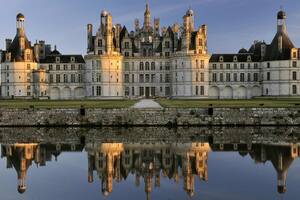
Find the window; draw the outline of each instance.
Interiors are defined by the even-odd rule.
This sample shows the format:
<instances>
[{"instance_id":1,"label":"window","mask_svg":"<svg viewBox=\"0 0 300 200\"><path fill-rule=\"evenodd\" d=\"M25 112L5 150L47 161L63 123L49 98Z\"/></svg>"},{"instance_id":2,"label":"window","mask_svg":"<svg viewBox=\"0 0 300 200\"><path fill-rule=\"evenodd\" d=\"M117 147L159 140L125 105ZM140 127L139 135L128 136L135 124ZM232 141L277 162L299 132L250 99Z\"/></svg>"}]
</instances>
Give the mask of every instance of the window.
<instances>
[{"instance_id":1,"label":"window","mask_svg":"<svg viewBox=\"0 0 300 200\"><path fill-rule=\"evenodd\" d=\"M155 69L155 62L151 62L151 70L154 71Z\"/></svg>"},{"instance_id":2,"label":"window","mask_svg":"<svg viewBox=\"0 0 300 200\"><path fill-rule=\"evenodd\" d=\"M168 57L170 56L170 52L165 52L165 56Z\"/></svg>"},{"instance_id":3,"label":"window","mask_svg":"<svg viewBox=\"0 0 300 200\"><path fill-rule=\"evenodd\" d=\"M64 70L67 70L67 65L63 65Z\"/></svg>"},{"instance_id":4,"label":"window","mask_svg":"<svg viewBox=\"0 0 300 200\"><path fill-rule=\"evenodd\" d=\"M60 75L58 74L56 74L56 82L59 83L60 83Z\"/></svg>"},{"instance_id":5,"label":"window","mask_svg":"<svg viewBox=\"0 0 300 200\"><path fill-rule=\"evenodd\" d=\"M204 60L202 60L200 61L201 65L200 63L200 68L203 69L205 65L205 64Z\"/></svg>"},{"instance_id":6,"label":"window","mask_svg":"<svg viewBox=\"0 0 300 200\"><path fill-rule=\"evenodd\" d=\"M154 83L155 81L155 74L151 74L151 83Z\"/></svg>"},{"instance_id":7,"label":"window","mask_svg":"<svg viewBox=\"0 0 300 200\"><path fill-rule=\"evenodd\" d=\"M195 94L198 95L199 95L199 87L197 86L195 86Z\"/></svg>"},{"instance_id":8,"label":"window","mask_svg":"<svg viewBox=\"0 0 300 200\"><path fill-rule=\"evenodd\" d=\"M71 74L71 82L74 83L75 83L75 74Z\"/></svg>"},{"instance_id":9,"label":"window","mask_svg":"<svg viewBox=\"0 0 300 200\"><path fill-rule=\"evenodd\" d=\"M171 81L170 74L166 74L165 77L165 81L166 83L170 83Z\"/></svg>"},{"instance_id":10,"label":"window","mask_svg":"<svg viewBox=\"0 0 300 200\"><path fill-rule=\"evenodd\" d=\"M102 74L98 73L96 75L96 80L97 82L101 82L101 75Z\"/></svg>"},{"instance_id":11,"label":"window","mask_svg":"<svg viewBox=\"0 0 300 200\"><path fill-rule=\"evenodd\" d=\"M256 62L254 65L254 69L258 69L258 64Z\"/></svg>"},{"instance_id":12,"label":"window","mask_svg":"<svg viewBox=\"0 0 300 200\"><path fill-rule=\"evenodd\" d=\"M142 62L140 62L140 71L143 71L144 69L144 63Z\"/></svg>"},{"instance_id":13,"label":"window","mask_svg":"<svg viewBox=\"0 0 300 200\"><path fill-rule=\"evenodd\" d=\"M170 43L171 42L167 41L165 43L165 48L170 48Z\"/></svg>"},{"instance_id":14,"label":"window","mask_svg":"<svg viewBox=\"0 0 300 200\"><path fill-rule=\"evenodd\" d=\"M148 83L150 82L150 76L151 75L147 74L145 76L145 82Z\"/></svg>"},{"instance_id":15,"label":"window","mask_svg":"<svg viewBox=\"0 0 300 200\"><path fill-rule=\"evenodd\" d=\"M250 82L251 80L251 74L249 72L247 76L247 81Z\"/></svg>"},{"instance_id":16,"label":"window","mask_svg":"<svg viewBox=\"0 0 300 200\"><path fill-rule=\"evenodd\" d=\"M129 63L127 62L125 62L125 71L129 71L130 69Z\"/></svg>"},{"instance_id":17,"label":"window","mask_svg":"<svg viewBox=\"0 0 300 200\"><path fill-rule=\"evenodd\" d=\"M201 39L199 39L199 46L203 46L203 40Z\"/></svg>"},{"instance_id":18,"label":"window","mask_svg":"<svg viewBox=\"0 0 300 200\"><path fill-rule=\"evenodd\" d=\"M64 81L65 84L66 82L67 84L68 80L67 74L65 74L63 75Z\"/></svg>"},{"instance_id":19,"label":"window","mask_svg":"<svg viewBox=\"0 0 300 200\"><path fill-rule=\"evenodd\" d=\"M292 74L292 80L297 80L297 72L294 71Z\"/></svg>"},{"instance_id":20,"label":"window","mask_svg":"<svg viewBox=\"0 0 300 200\"><path fill-rule=\"evenodd\" d=\"M226 73L226 81L229 82L231 81L231 74L230 73Z\"/></svg>"},{"instance_id":21,"label":"window","mask_svg":"<svg viewBox=\"0 0 300 200\"><path fill-rule=\"evenodd\" d=\"M129 42L125 42L125 49L129 49Z\"/></svg>"},{"instance_id":22,"label":"window","mask_svg":"<svg viewBox=\"0 0 300 200\"><path fill-rule=\"evenodd\" d=\"M297 61L293 61L292 64L293 67L297 67Z\"/></svg>"},{"instance_id":23,"label":"window","mask_svg":"<svg viewBox=\"0 0 300 200\"><path fill-rule=\"evenodd\" d=\"M30 70L31 69L30 64L27 64L27 70Z\"/></svg>"},{"instance_id":24,"label":"window","mask_svg":"<svg viewBox=\"0 0 300 200\"><path fill-rule=\"evenodd\" d=\"M60 70L60 65L56 65L56 70Z\"/></svg>"},{"instance_id":25,"label":"window","mask_svg":"<svg viewBox=\"0 0 300 200\"><path fill-rule=\"evenodd\" d=\"M234 69L237 69L237 66L239 65L235 64L234 65Z\"/></svg>"},{"instance_id":26,"label":"window","mask_svg":"<svg viewBox=\"0 0 300 200\"><path fill-rule=\"evenodd\" d=\"M144 87L140 87L139 90L139 94L140 96L144 96Z\"/></svg>"},{"instance_id":27,"label":"window","mask_svg":"<svg viewBox=\"0 0 300 200\"><path fill-rule=\"evenodd\" d=\"M103 51L102 50L98 50L98 55L102 55L103 53Z\"/></svg>"},{"instance_id":28,"label":"window","mask_svg":"<svg viewBox=\"0 0 300 200\"><path fill-rule=\"evenodd\" d=\"M199 63L197 59L196 61L196 67L198 70L199 67Z\"/></svg>"},{"instance_id":29,"label":"window","mask_svg":"<svg viewBox=\"0 0 300 200\"><path fill-rule=\"evenodd\" d=\"M135 90L133 86L132 88L132 96L136 95L135 94Z\"/></svg>"},{"instance_id":30,"label":"window","mask_svg":"<svg viewBox=\"0 0 300 200\"><path fill-rule=\"evenodd\" d=\"M49 65L49 70L53 70L53 66L51 65Z\"/></svg>"},{"instance_id":31,"label":"window","mask_svg":"<svg viewBox=\"0 0 300 200\"><path fill-rule=\"evenodd\" d=\"M75 65L73 63L71 66L71 70L75 70Z\"/></svg>"},{"instance_id":32,"label":"window","mask_svg":"<svg viewBox=\"0 0 300 200\"><path fill-rule=\"evenodd\" d=\"M50 83L53 83L53 76L54 75L50 74Z\"/></svg>"},{"instance_id":33,"label":"window","mask_svg":"<svg viewBox=\"0 0 300 200\"><path fill-rule=\"evenodd\" d=\"M136 82L135 81L135 76L136 75L132 74L132 83Z\"/></svg>"},{"instance_id":34,"label":"window","mask_svg":"<svg viewBox=\"0 0 300 200\"><path fill-rule=\"evenodd\" d=\"M220 73L219 77L220 79L219 78L220 82L222 82L224 81L223 73Z\"/></svg>"},{"instance_id":35,"label":"window","mask_svg":"<svg viewBox=\"0 0 300 200\"><path fill-rule=\"evenodd\" d=\"M293 58L297 58L297 52L293 52Z\"/></svg>"},{"instance_id":36,"label":"window","mask_svg":"<svg viewBox=\"0 0 300 200\"><path fill-rule=\"evenodd\" d=\"M204 91L204 86L200 86L200 95L203 96L205 92Z\"/></svg>"},{"instance_id":37,"label":"window","mask_svg":"<svg viewBox=\"0 0 300 200\"><path fill-rule=\"evenodd\" d=\"M270 63L268 62L267 64L267 68L270 68Z\"/></svg>"},{"instance_id":38,"label":"window","mask_svg":"<svg viewBox=\"0 0 300 200\"><path fill-rule=\"evenodd\" d=\"M245 77L244 73L241 73L240 76L240 82L244 82L245 81Z\"/></svg>"},{"instance_id":39,"label":"window","mask_svg":"<svg viewBox=\"0 0 300 200\"><path fill-rule=\"evenodd\" d=\"M101 96L101 91L102 93L101 88L101 86L97 86L96 89L96 94L97 96Z\"/></svg>"},{"instance_id":40,"label":"window","mask_svg":"<svg viewBox=\"0 0 300 200\"><path fill-rule=\"evenodd\" d=\"M102 39L99 39L98 42L98 47L102 47L103 46L103 42Z\"/></svg>"},{"instance_id":41,"label":"window","mask_svg":"<svg viewBox=\"0 0 300 200\"><path fill-rule=\"evenodd\" d=\"M237 82L238 81L237 74L238 73L234 73L234 82Z\"/></svg>"},{"instance_id":42,"label":"window","mask_svg":"<svg viewBox=\"0 0 300 200\"><path fill-rule=\"evenodd\" d=\"M293 94L297 94L297 86L296 85L292 85L292 92Z\"/></svg>"},{"instance_id":43,"label":"window","mask_svg":"<svg viewBox=\"0 0 300 200\"><path fill-rule=\"evenodd\" d=\"M144 76L145 75L141 74L139 76L139 81L140 83L144 83Z\"/></svg>"},{"instance_id":44,"label":"window","mask_svg":"<svg viewBox=\"0 0 300 200\"><path fill-rule=\"evenodd\" d=\"M125 83L129 83L130 82L129 79L129 74L125 74Z\"/></svg>"},{"instance_id":45,"label":"window","mask_svg":"<svg viewBox=\"0 0 300 200\"><path fill-rule=\"evenodd\" d=\"M203 82L204 82L204 73L200 73L200 81Z\"/></svg>"},{"instance_id":46,"label":"window","mask_svg":"<svg viewBox=\"0 0 300 200\"><path fill-rule=\"evenodd\" d=\"M213 64L213 69L216 69L217 67L217 65L215 64Z\"/></svg>"},{"instance_id":47,"label":"window","mask_svg":"<svg viewBox=\"0 0 300 200\"><path fill-rule=\"evenodd\" d=\"M220 64L220 69L223 69L223 64Z\"/></svg>"},{"instance_id":48,"label":"window","mask_svg":"<svg viewBox=\"0 0 300 200\"><path fill-rule=\"evenodd\" d=\"M271 75L270 72L267 72L267 80L270 81L271 77L270 79Z\"/></svg>"},{"instance_id":49,"label":"window","mask_svg":"<svg viewBox=\"0 0 300 200\"><path fill-rule=\"evenodd\" d=\"M257 82L258 80L258 73L254 73L253 81Z\"/></svg>"},{"instance_id":50,"label":"window","mask_svg":"<svg viewBox=\"0 0 300 200\"><path fill-rule=\"evenodd\" d=\"M244 69L244 64L240 64L240 69Z\"/></svg>"},{"instance_id":51,"label":"window","mask_svg":"<svg viewBox=\"0 0 300 200\"><path fill-rule=\"evenodd\" d=\"M215 82L217 82L217 74L215 73L213 73L212 81Z\"/></svg>"},{"instance_id":52,"label":"window","mask_svg":"<svg viewBox=\"0 0 300 200\"><path fill-rule=\"evenodd\" d=\"M228 69L230 69L230 64L226 64L226 69L230 70Z\"/></svg>"},{"instance_id":53,"label":"window","mask_svg":"<svg viewBox=\"0 0 300 200\"><path fill-rule=\"evenodd\" d=\"M80 74L78 74L78 82L81 83L83 82L82 75Z\"/></svg>"},{"instance_id":54,"label":"window","mask_svg":"<svg viewBox=\"0 0 300 200\"><path fill-rule=\"evenodd\" d=\"M129 52L125 52L125 57L129 57L130 53L129 55Z\"/></svg>"},{"instance_id":55,"label":"window","mask_svg":"<svg viewBox=\"0 0 300 200\"><path fill-rule=\"evenodd\" d=\"M125 96L129 96L130 94L129 95L130 91L130 88L129 87L125 87Z\"/></svg>"},{"instance_id":56,"label":"window","mask_svg":"<svg viewBox=\"0 0 300 200\"><path fill-rule=\"evenodd\" d=\"M170 96L171 95L171 91L170 87L165 87L165 96Z\"/></svg>"}]
</instances>

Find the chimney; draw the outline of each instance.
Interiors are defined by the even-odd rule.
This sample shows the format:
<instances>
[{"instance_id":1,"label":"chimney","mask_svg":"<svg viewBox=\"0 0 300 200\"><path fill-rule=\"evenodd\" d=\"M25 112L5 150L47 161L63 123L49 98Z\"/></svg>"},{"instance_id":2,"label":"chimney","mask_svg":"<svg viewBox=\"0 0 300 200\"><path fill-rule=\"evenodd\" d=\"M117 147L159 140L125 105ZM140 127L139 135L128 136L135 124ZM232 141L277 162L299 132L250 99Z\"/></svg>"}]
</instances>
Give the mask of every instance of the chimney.
<instances>
[{"instance_id":1,"label":"chimney","mask_svg":"<svg viewBox=\"0 0 300 200\"><path fill-rule=\"evenodd\" d=\"M8 50L11 45L12 41L12 39L6 39L6 50Z\"/></svg>"}]
</instances>

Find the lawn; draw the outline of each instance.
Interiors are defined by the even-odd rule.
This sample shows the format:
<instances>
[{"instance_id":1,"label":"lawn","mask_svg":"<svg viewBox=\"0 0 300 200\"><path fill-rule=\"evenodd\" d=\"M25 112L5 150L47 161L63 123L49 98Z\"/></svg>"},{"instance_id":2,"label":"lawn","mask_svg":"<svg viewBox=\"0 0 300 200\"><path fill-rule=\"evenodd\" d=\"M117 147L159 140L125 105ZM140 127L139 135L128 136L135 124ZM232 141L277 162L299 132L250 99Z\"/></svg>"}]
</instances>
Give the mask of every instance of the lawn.
<instances>
[{"instance_id":1,"label":"lawn","mask_svg":"<svg viewBox=\"0 0 300 200\"><path fill-rule=\"evenodd\" d=\"M281 108L290 107L296 107L300 108L300 98L284 98L278 99L262 98L258 98L260 99L242 100L171 100L161 99L157 101L164 107L169 108L206 108L211 106L214 107L226 107L230 108L234 107L238 108L239 107L261 107L274 108L283 107Z\"/></svg>"},{"instance_id":2,"label":"lawn","mask_svg":"<svg viewBox=\"0 0 300 200\"><path fill-rule=\"evenodd\" d=\"M127 108L135 104L136 102L137 101L129 100L68 100L64 101L62 100L58 101L42 100L0 100L0 108L28 108L32 107L37 108L79 108L83 105L86 108L108 108L106 109L113 108Z\"/></svg>"}]
</instances>

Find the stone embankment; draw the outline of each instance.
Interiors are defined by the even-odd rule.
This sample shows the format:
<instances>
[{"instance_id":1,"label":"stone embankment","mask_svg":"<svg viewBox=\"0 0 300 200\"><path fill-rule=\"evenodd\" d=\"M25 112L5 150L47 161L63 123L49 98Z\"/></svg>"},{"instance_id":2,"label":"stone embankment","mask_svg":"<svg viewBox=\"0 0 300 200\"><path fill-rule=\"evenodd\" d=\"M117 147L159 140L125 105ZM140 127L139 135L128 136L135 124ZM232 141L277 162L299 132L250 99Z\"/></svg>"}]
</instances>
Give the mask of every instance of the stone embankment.
<instances>
[{"instance_id":1,"label":"stone embankment","mask_svg":"<svg viewBox=\"0 0 300 200\"><path fill-rule=\"evenodd\" d=\"M300 126L300 108L202 108L178 109L174 108L148 109L137 109L133 108L119 109L87 109L83 108L79 109L37 109L33 108L23 109L14 109L2 108L0 111L0 126L168 126L172 127L181 126L288 126Z\"/></svg>"}]
</instances>

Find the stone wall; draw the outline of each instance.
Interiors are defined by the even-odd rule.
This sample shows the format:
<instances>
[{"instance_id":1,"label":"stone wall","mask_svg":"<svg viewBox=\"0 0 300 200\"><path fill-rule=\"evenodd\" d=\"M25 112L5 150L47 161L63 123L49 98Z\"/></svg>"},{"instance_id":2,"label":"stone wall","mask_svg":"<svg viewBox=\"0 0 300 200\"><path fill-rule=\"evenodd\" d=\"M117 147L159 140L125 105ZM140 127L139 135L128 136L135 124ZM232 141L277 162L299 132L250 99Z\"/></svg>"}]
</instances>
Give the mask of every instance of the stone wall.
<instances>
[{"instance_id":1,"label":"stone wall","mask_svg":"<svg viewBox=\"0 0 300 200\"><path fill-rule=\"evenodd\" d=\"M28 109L4 109L0 109L0 126L203 126L212 125L216 126L225 125L229 126L268 125L300 125L300 108L211 108L211 110L203 108L191 109L177 109L173 108L169 109L92 109L36 109L32 108Z\"/></svg>"}]
</instances>

